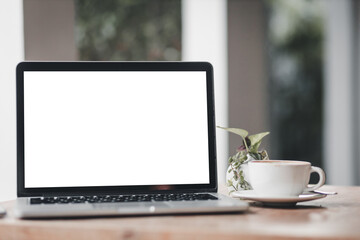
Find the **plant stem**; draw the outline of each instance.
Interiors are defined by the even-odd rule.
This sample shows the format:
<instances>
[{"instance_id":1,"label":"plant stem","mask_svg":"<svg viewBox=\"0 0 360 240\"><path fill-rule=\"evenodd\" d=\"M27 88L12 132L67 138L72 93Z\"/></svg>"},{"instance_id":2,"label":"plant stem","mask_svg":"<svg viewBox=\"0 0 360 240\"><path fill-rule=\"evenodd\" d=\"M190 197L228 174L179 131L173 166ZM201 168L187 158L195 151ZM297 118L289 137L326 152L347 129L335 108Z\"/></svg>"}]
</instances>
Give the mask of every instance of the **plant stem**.
<instances>
[{"instance_id":1,"label":"plant stem","mask_svg":"<svg viewBox=\"0 0 360 240\"><path fill-rule=\"evenodd\" d=\"M245 147L247 151L248 153L249 151L249 149L246 142L246 139L243 138L243 140Z\"/></svg>"}]
</instances>

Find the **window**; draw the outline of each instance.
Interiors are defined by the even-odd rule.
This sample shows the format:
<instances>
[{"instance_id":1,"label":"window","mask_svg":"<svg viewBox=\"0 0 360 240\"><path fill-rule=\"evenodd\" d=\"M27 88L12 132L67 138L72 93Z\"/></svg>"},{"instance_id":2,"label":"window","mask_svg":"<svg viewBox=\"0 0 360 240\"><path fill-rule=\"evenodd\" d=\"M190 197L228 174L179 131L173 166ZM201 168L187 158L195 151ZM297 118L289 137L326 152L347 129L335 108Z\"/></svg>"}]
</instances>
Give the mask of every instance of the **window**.
<instances>
[{"instance_id":1,"label":"window","mask_svg":"<svg viewBox=\"0 0 360 240\"><path fill-rule=\"evenodd\" d=\"M266 1L268 12L267 36L269 77L271 139L272 157L278 159L296 159L310 161L313 165L322 167L323 95L323 54L324 32L323 6L322 1L298 1L279 0L275 1Z\"/></svg>"},{"instance_id":2,"label":"window","mask_svg":"<svg viewBox=\"0 0 360 240\"><path fill-rule=\"evenodd\" d=\"M106 61L132 61L136 60L151 61L160 61L164 60L169 61L181 60L181 0L154 0L150 1L146 0L119 1L115 0L75 0L75 37L79 60Z\"/></svg>"}]
</instances>

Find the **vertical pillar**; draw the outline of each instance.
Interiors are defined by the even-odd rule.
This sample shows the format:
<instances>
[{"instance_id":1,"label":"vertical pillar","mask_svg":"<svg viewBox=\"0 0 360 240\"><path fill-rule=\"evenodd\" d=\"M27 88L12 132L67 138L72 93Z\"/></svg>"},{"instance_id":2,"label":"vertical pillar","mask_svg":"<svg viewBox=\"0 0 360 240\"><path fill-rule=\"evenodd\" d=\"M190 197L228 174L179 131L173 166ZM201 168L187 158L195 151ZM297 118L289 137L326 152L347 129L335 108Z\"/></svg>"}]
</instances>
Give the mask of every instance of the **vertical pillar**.
<instances>
[{"instance_id":1,"label":"vertical pillar","mask_svg":"<svg viewBox=\"0 0 360 240\"><path fill-rule=\"evenodd\" d=\"M266 58L265 51L265 11L263 2L258 0L228 0L228 34L229 87L228 89L229 93L228 97L229 105L229 126L243 128L247 130L252 134L264 131L269 131L268 104L266 69L265 62ZM231 154L235 152L236 148L241 145L241 138L233 134L230 134L229 150ZM264 139L265 147L267 149L266 143L269 139Z\"/></svg>"},{"instance_id":2,"label":"vertical pillar","mask_svg":"<svg viewBox=\"0 0 360 240\"><path fill-rule=\"evenodd\" d=\"M352 28L354 33L354 54L353 59L354 81L355 85L353 95L355 98L355 109L354 111L356 115L354 121L355 126L354 127L356 136L355 137L353 145L355 150L354 157L354 167L353 172L355 179L354 184L360 185L360 66L360 8L360 2L357 0L353 0L353 24Z\"/></svg>"},{"instance_id":3,"label":"vertical pillar","mask_svg":"<svg viewBox=\"0 0 360 240\"><path fill-rule=\"evenodd\" d=\"M0 40L0 171L0 201L10 200L16 198L16 128L15 83L15 70L17 63L23 60L23 23L22 0L4 1L0 10L0 28L2 32Z\"/></svg>"},{"instance_id":4,"label":"vertical pillar","mask_svg":"<svg viewBox=\"0 0 360 240\"><path fill-rule=\"evenodd\" d=\"M332 0L326 1L325 41L325 75L324 94L325 98L324 131L324 164L327 175L327 184L348 185L353 184L355 180L354 164L355 158L355 149L359 148L355 143L356 136L355 113L354 109L355 105L353 87L354 89L354 63L353 59L354 49L353 17L352 4L351 0L344 1Z\"/></svg>"},{"instance_id":5,"label":"vertical pillar","mask_svg":"<svg viewBox=\"0 0 360 240\"><path fill-rule=\"evenodd\" d=\"M227 7L227 0L182 0L182 60L187 61L207 61L213 64L214 69L215 91L215 101L216 125L228 126L227 95L227 86L228 82L227 75L227 21L226 17ZM218 181L225 184L225 174L228 155L228 142L226 133L221 130L217 130L217 143Z\"/></svg>"}]
</instances>

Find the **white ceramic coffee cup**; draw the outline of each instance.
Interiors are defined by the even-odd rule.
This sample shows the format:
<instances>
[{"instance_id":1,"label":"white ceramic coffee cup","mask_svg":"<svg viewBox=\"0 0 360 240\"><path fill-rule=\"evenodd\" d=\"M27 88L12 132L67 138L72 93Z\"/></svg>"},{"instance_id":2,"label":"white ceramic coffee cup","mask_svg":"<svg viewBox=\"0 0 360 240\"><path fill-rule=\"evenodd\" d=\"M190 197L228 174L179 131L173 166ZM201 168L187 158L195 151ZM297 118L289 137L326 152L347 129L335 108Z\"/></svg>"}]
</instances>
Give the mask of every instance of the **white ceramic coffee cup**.
<instances>
[{"instance_id":1,"label":"white ceramic coffee cup","mask_svg":"<svg viewBox=\"0 0 360 240\"><path fill-rule=\"evenodd\" d=\"M259 161L253 161L249 162L249 177L250 183L256 194L267 197L290 197L299 196L302 192L311 191L320 188L325 182L325 172L320 168L311 166L311 163L304 161L273 160L261 160ZM314 172L318 173L320 178L318 183L313 186L308 186L310 174Z\"/></svg>"}]
</instances>

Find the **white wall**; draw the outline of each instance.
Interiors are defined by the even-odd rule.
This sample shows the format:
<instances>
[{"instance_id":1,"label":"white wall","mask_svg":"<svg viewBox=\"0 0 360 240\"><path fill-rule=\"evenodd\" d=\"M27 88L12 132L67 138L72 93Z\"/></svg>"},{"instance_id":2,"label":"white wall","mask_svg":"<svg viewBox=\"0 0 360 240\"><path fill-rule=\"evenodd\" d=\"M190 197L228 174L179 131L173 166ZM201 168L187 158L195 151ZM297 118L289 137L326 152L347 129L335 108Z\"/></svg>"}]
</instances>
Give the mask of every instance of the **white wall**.
<instances>
[{"instance_id":1,"label":"white wall","mask_svg":"<svg viewBox=\"0 0 360 240\"><path fill-rule=\"evenodd\" d=\"M356 164L355 161L359 161L356 152L358 148L356 141L356 130L358 126L355 116L355 94L359 94L352 91L356 85L356 81L354 73L354 68L359 69L354 64L354 49L355 45L353 32L354 22L352 5L352 1L347 1L329 0L326 5L325 38L325 76L324 89L325 97L324 101L325 105L324 124L324 163L327 174L327 184L346 185L350 185L355 184L356 174L355 168Z\"/></svg>"},{"instance_id":2,"label":"white wall","mask_svg":"<svg viewBox=\"0 0 360 240\"><path fill-rule=\"evenodd\" d=\"M74 29L75 23L75 7L74 0L24 0L24 19L25 59L28 60L65 61L72 61L77 60L77 51L75 41L75 33Z\"/></svg>"},{"instance_id":3,"label":"white wall","mask_svg":"<svg viewBox=\"0 0 360 240\"><path fill-rule=\"evenodd\" d=\"M357 82L357 86L354 89L355 93L353 94L357 97L356 102L357 104L355 112L356 112L355 120L357 124L356 135L357 133L356 145L357 145L355 154L356 156L360 156L360 147L359 149L360 141L360 87L360 66L359 68L360 60L360 1L355 0L354 4L355 3L356 3L354 7L355 11L354 25L353 27L355 35L354 38L356 46L355 50L356 58L355 60L354 58L355 81ZM356 185L360 185L360 159L359 157L355 157L354 162L355 160L355 176L356 180L355 183Z\"/></svg>"},{"instance_id":4,"label":"white wall","mask_svg":"<svg viewBox=\"0 0 360 240\"><path fill-rule=\"evenodd\" d=\"M0 201L14 199L16 196L16 134L15 91L15 69L18 62L23 60L23 29L22 0L4 1L0 10L0 28L2 32L0 39Z\"/></svg>"},{"instance_id":5,"label":"white wall","mask_svg":"<svg viewBox=\"0 0 360 240\"><path fill-rule=\"evenodd\" d=\"M215 101L216 125L228 126L227 93L228 82L227 65L227 0L182 0L182 61L207 61L213 64L214 70L215 92ZM227 133L222 130L217 130L218 179L220 183L225 183L225 172L228 156L228 142Z\"/></svg>"}]
</instances>

